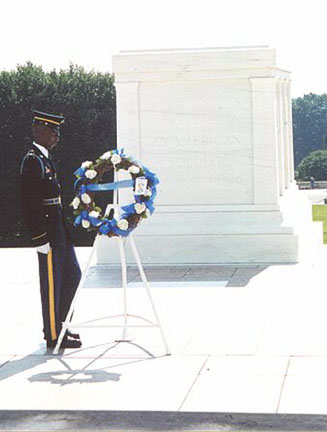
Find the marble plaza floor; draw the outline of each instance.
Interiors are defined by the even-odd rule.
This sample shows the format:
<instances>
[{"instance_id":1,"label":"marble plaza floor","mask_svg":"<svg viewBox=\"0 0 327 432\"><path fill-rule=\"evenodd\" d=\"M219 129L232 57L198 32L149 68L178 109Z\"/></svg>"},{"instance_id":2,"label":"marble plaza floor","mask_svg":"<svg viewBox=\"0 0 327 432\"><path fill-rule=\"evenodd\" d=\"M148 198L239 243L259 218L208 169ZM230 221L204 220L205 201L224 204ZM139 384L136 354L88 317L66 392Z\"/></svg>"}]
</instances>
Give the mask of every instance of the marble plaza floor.
<instances>
[{"instance_id":1,"label":"marble plaza floor","mask_svg":"<svg viewBox=\"0 0 327 432\"><path fill-rule=\"evenodd\" d=\"M34 249L0 249L0 430L33 430L41 430L30 416L36 412L45 429L73 430L73 424L59 416L54 419L50 414L68 412L79 419L79 430L92 428L82 415L87 412L89 419L110 413L111 428L120 430L112 419L118 416L121 422L129 420L121 430L144 429L147 416L152 416L153 430L162 429L159 417L164 419L169 430L206 430L213 430L213 416L219 417L226 430L246 430L245 424L255 425L255 418L278 419L301 415L296 431L316 418L315 430L327 430L327 287L326 268L327 252L323 250L301 263L294 265L248 266L144 266L152 288L152 294L172 355L166 356L165 348L158 329L134 328L128 332L131 342L117 343L122 330L113 328L80 329L84 347L77 350L66 350L57 356L46 352L41 332L41 313L38 287L37 262ZM122 312L123 302L119 268L92 265L76 307L74 321L84 321ZM150 305L136 268L129 267L128 311L153 319ZM91 248L76 248L82 265L86 260ZM237 419L251 418L252 423L236 423ZM25 413L24 421L17 413ZM179 419L186 419L182 426Z\"/></svg>"}]
</instances>

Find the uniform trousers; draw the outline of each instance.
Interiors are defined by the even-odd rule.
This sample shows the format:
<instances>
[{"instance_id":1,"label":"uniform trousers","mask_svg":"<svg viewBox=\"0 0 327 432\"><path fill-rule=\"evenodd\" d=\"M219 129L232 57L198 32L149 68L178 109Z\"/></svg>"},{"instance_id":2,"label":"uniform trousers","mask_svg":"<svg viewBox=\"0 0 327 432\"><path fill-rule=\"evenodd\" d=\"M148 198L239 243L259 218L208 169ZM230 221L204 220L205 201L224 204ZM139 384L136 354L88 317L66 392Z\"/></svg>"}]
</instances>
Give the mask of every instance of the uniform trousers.
<instances>
[{"instance_id":1,"label":"uniform trousers","mask_svg":"<svg viewBox=\"0 0 327 432\"><path fill-rule=\"evenodd\" d=\"M39 268L40 285L44 331L44 338L48 341L56 340L59 336L62 326L62 322L65 321L68 312L81 278L81 271L76 256L73 244L68 241L65 246L51 248L48 254L43 254L38 252Z\"/></svg>"}]
</instances>

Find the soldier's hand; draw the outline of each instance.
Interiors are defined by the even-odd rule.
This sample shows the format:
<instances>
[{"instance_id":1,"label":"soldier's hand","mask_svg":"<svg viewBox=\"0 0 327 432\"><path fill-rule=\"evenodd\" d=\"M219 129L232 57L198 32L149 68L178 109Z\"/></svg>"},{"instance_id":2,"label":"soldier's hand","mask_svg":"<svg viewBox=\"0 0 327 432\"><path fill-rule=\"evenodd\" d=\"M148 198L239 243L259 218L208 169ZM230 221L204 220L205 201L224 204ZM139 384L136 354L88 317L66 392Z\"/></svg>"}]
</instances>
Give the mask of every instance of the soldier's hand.
<instances>
[{"instance_id":1,"label":"soldier's hand","mask_svg":"<svg viewBox=\"0 0 327 432\"><path fill-rule=\"evenodd\" d=\"M49 252L51 248L50 247L50 243L47 243L44 245L36 247L37 252L44 254L48 254L48 252Z\"/></svg>"}]
</instances>

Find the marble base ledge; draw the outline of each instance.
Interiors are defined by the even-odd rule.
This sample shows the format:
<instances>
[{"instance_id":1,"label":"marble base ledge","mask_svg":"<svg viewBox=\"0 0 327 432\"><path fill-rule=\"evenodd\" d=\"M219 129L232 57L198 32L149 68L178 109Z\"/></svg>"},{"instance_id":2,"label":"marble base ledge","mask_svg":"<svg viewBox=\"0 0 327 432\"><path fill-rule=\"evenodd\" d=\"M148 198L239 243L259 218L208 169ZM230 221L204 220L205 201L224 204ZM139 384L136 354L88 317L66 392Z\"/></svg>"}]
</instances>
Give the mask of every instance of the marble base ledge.
<instances>
[{"instance_id":1,"label":"marble base ledge","mask_svg":"<svg viewBox=\"0 0 327 432\"><path fill-rule=\"evenodd\" d=\"M293 234L263 235L255 235L211 235L205 236L199 235L169 236L134 236L140 257L143 264L232 264L236 263L249 264L265 264L294 263L298 262L298 237ZM120 260L117 242L104 237L99 239L97 250L97 264L119 264ZM135 260L127 243L125 250L127 263L134 264Z\"/></svg>"}]
</instances>

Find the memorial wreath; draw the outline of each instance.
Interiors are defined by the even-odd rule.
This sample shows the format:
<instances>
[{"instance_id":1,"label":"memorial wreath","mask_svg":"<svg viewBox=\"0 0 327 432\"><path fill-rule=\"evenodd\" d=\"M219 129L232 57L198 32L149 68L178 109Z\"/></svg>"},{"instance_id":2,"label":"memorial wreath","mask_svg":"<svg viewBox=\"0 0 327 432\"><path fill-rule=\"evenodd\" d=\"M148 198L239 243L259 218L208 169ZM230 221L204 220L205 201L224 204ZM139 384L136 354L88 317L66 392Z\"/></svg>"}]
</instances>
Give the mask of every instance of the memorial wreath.
<instances>
[{"instance_id":1,"label":"memorial wreath","mask_svg":"<svg viewBox=\"0 0 327 432\"><path fill-rule=\"evenodd\" d=\"M84 228L90 231L95 231L103 235L127 237L138 225L143 218L146 218L154 212L154 200L156 196L156 186L159 182L158 176L140 163L124 153L123 148L106 152L94 162L90 161L83 162L80 168L73 174L78 178L75 182L75 187L76 195L71 204L74 210L75 219L74 224L76 226L80 225ZM134 203L119 207L119 215L117 219L106 214L102 210L96 203L94 199L94 192L114 190L123 187L133 187L134 197ZM131 180L126 180L105 184L101 183L104 173L112 170L117 171L124 170L131 174Z\"/></svg>"}]
</instances>

